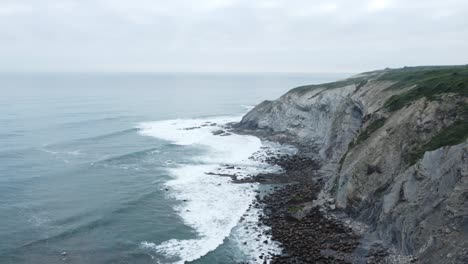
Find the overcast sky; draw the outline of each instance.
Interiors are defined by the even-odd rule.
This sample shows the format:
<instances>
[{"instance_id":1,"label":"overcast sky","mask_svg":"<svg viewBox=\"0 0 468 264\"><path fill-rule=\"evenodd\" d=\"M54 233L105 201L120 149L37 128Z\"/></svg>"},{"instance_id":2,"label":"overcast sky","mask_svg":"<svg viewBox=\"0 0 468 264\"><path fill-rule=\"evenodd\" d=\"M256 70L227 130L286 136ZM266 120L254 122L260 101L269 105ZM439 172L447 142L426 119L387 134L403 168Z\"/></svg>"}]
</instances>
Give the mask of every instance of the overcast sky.
<instances>
[{"instance_id":1,"label":"overcast sky","mask_svg":"<svg viewBox=\"0 0 468 264\"><path fill-rule=\"evenodd\" d=\"M468 64L468 0L462 0L120 0L0 0L0 71L40 71L171 72L352 72L409 65L450 64Z\"/></svg>"}]
</instances>

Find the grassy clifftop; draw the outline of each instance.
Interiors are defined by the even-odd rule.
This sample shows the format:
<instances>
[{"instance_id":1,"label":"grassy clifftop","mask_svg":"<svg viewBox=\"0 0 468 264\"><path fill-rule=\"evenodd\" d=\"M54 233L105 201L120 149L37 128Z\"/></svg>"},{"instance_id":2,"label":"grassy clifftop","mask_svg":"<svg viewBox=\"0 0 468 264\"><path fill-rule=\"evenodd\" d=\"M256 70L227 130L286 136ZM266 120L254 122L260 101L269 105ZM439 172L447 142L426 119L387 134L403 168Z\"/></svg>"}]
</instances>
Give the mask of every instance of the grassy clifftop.
<instances>
[{"instance_id":1,"label":"grassy clifftop","mask_svg":"<svg viewBox=\"0 0 468 264\"><path fill-rule=\"evenodd\" d=\"M378 81L390 81L394 83L386 90L398 90L405 89L405 91L392 96L384 103L384 108L380 110L387 115L408 105L417 100L424 98L430 101L438 100L441 95L449 93L457 95L467 100L459 102L457 106L455 122L450 125L443 128L428 141L410 151L404 155L408 164L414 164L423 156L426 151L431 151L444 146L455 145L463 142L468 139L468 98L468 65L464 66L422 67L416 67L396 69L388 69L381 71L371 72L364 74ZM363 143L374 132L385 124L385 118L369 121L364 130L359 133L356 140L352 141L350 148Z\"/></svg>"},{"instance_id":2,"label":"grassy clifftop","mask_svg":"<svg viewBox=\"0 0 468 264\"><path fill-rule=\"evenodd\" d=\"M410 90L393 96L383 105L390 111L395 111L409 104L414 101L424 97L429 100L436 100L438 95L447 93L451 93L468 98L468 65L462 66L426 67L416 67L391 70L381 76L379 79L395 81L396 83L387 89L400 89L410 87L414 87ZM444 146L460 144L468 139L468 106L466 103L458 108L458 120L450 126L446 127L440 131L428 142L409 154L408 160L410 164L414 164L417 160L421 158L424 152L434 150Z\"/></svg>"},{"instance_id":3,"label":"grassy clifftop","mask_svg":"<svg viewBox=\"0 0 468 264\"><path fill-rule=\"evenodd\" d=\"M446 93L453 93L468 97L468 66L449 66L445 67L417 67L389 70L382 75L379 79L393 81L396 83L387 89L400 89L410 87L414 87L413 89L391 97L384 105L388 110L392 111L397 110L414 101L424 97L430 100L435 100L438 95Z\"/></svg>"},{"instance_id":4,"label":"grassy clifftop","mask_svg":"<svg viewBox=\"0 0 468 264\"><path fill-rule=\"evenodd\" d=\"M413 88L408 91L402 93L391 97L385 104L386 108L391 111L395 111L420 98L425 97L430 100L435 100L438 95L446 93L453 93L468 97L468 65L463 65L459 66L431 66L407 67L396 69L388 69L362 73L347 79L329 83L301 86L291 90L300 93L305 92L310 89L319 88L332 89L354 84L358 89L367 84L370 79L374 79L378 81L390 81L395 83L387 89L394 89Z\"/></svg>"}]
</instances>

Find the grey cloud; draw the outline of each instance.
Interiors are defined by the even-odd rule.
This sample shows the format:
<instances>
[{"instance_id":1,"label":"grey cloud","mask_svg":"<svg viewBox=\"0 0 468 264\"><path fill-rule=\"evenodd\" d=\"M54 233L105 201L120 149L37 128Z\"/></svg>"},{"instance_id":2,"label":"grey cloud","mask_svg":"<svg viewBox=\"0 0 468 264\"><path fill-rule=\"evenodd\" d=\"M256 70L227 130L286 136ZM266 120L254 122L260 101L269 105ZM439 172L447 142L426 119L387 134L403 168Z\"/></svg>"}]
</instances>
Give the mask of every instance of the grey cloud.
<instances>
[{"instance_id":1,"label":"grey cloud","mask_svg":"<svg viewBox=\"0 0 468 264\"><path fill-rule=\"evenodd\" d=\"M338 0L334 1L318 0L259 0L255 1L241 0L175 0L171 1L139 0L132 1L126 0L0 0L0 71L236 71L248 71L355 72L378 68L425 64L466 64L468 57L467 47L468 41L468 2L461 0L415 0L411 1L395 0Z\"/></svg>"}]
</instances>

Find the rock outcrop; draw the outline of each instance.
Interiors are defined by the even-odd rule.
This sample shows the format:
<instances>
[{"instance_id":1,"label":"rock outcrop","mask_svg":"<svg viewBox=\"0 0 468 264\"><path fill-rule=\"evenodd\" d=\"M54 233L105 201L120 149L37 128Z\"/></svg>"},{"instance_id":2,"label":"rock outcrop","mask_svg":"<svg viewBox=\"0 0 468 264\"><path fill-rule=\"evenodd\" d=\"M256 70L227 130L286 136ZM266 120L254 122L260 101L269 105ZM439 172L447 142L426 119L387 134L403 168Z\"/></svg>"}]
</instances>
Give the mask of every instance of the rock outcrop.
<instances>
[{"instance_id":1,"label":"rock outcrop","mask_svg":"<svg viewBox=\"0 0 468 264\"><path fill-rule=\"evenodd\" d=\"M307 155L311 156L322 164L321 175L328 181L321 196L334 198L336 208L368 224L376 235L394 246L399 253L415 255L423 263L468 263L468 70L468 66L447 67L420 67L378 71L366 73L335 83L297 87L274 101L264 101L244 116L236 128L274 140L295 144Z\"/></svg>"}]
</instances>

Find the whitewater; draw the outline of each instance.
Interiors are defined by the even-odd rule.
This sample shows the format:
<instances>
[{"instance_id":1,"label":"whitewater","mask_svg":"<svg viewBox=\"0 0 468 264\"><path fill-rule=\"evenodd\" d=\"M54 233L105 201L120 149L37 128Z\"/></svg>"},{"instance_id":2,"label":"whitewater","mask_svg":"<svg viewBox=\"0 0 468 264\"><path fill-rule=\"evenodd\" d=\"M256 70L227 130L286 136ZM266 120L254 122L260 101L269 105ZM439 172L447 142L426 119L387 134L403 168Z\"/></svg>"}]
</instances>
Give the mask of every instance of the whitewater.
<instances>
[{"instance_id":1,"label":"whitewater","mask_svg":"<svg viewBox=\"0 0 468 264\"><path fill-rule=\"evenodd\" d=\"M253 136L221 133L226 124L239 121L241 116L230 116L198 119L182 119L140 123L138 127L142 135L163 139L182 146L197 146L205 150L204 154L193 158L191 164L179 164L176 168L168 169L173 178L164 185L170 197L182 202L175 208L185 224L196 230L197 238L182 240L172 239L156 245L150 241L143 241L141 245L163 254L169 259L168 263L182 263L195 260L214 250L228 238L235 241L244 258L253 263L264 263L265 259L258 258L262 255L277 254L282 251L279 244L271 240L271 236L264 234L268 227L262 226L258 228L258 218L262 211L251 206L259 189L259 183L232 183L231 177L224 177L219 175L235 175L238 180L258 173L279 172L281 168L268 164L259 159L252 159L252 155L261 156L266 156L266 152L283 152L292 150L272 143L262 143L260 139Z\"/></svg>"},{"instance_id":2,"label":"whitewater","mask_svg":"<svg viewBox=\"0 0 468 264\"><path fill-rule=\"evenodd\" d=\"M267 152L276 151L282 147L251 136L228 134L225 124L238 121L246 111L245 105L251 106L265 100L273 100L293 87L314 83L322 83L337 76L305 74L218 74L0 74L0 80L5 89L0 100L1 123L0 134L0 215L5 217L0 218L0 263L28 264L33 263L62 264L100 263L165 264L186 262L196 264L238 263L243 261L250 263L260 262L258 258L265 252L278 252L282 248L264 235L264 227L257 227L260 210L251 205L257 195L263 195L271 186L246 183L236 184L227 175L235 175L239 179L262 172L273 172L281 169L262 162Z\"/></svg>"}]
</instances>

